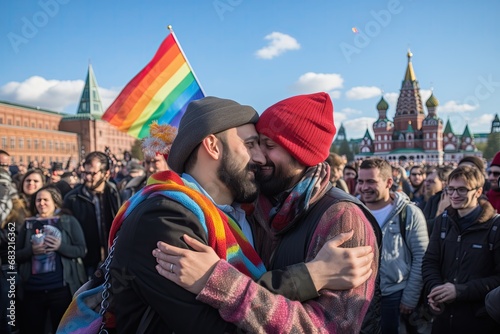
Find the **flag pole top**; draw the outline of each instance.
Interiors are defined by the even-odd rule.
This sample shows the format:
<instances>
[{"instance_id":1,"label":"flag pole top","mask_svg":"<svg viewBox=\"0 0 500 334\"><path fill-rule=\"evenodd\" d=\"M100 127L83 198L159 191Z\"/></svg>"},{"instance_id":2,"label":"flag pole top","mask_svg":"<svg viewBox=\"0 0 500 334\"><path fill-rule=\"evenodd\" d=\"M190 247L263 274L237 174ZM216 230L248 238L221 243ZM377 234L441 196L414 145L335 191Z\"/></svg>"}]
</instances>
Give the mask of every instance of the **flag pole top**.
<instances>
[{"instance_id":1,"label":"flag pole top","mask_svg":"<svg viewBox=\"0 0 500 334\"><path fill-rule=\"evenodd\" d=\"M167 26L168 30L172 31L172 25L169 25Z\"/></svg>"}]
</instances>

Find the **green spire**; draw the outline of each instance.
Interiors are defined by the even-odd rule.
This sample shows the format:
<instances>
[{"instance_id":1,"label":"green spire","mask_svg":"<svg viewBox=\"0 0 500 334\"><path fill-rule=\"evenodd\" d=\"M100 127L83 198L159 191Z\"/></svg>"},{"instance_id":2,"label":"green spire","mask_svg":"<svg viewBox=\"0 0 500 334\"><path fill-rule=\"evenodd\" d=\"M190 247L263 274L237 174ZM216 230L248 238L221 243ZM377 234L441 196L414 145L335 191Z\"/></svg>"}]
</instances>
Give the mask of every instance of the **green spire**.
<instances>
[{"instance_id":1,"label":"green spire","mask_svg":"<svg viewBox=\"0 0 500 334\"><path fill-rule=\"evenodd\" d=\"M77 114L102 114L103 110L96 79L91 65L89 64L87 76L84 88L81 96L79 105L77 110Z\"/></svg>"},{"instance_id":2,"label":"green spire","mask_svg":"<svg viewBox=\"0 0 500 334\"><path fill-rule=\"evenodd\" d=\"M462 136L462 138L472 138L472 136L467 124L466 125L466 126L464 130L464 132Z\"/></svg>"},{"instance_id":3,"label":"green spire","mask_svg":"<svg viewBox=\"0 0 500 334\"><path fill-rule=\"evenodd\" d=\"M334 142L338 143L343 141L346 140L346 136L345 127L344 128L343 124L342 122L339 128L335 137L335 138Z\"/></svg>"},{"instance_id":4,"label":"green spire","mask_svg":"<svg viewBox=\"0 0 500 334\"><path fill-rule=\"evenodd\" d=\"M493 133L497 133L500 132L500 120L498 114L495 114L494 120L492 122L491 131L489 132Z\"/></svg>"},{"instance_id":5,"label":"green spire","mask_svg":"<svg viewBox=\"0 0 500 334\"><path fill-rule=\"evenodd\" d=\"M364 138L368 138L368 139L372 140L371 136L369 132L368 128L367 128L365 133L363 137Z\"/></svg>"},{"instance_id":6,"label":"green spire","mask_svg":"<svg viewBox=\"0 0 500 334\"><path fill-rule=\"evenodd\" d=\"M451 125L450 121L448 118L446 125L445 124L444 134L446 134L450 133L454 134L454 132Z\"/></svg>"},{"instance_id":7,"label":"green spire","mask_svg":"<svg viewBox=\"0 0 500 334\"><path fill-rule=\"evenodd\" d=\"M434 96L432 92L431 95L427 101L426 100L426 105L428 108L433 107L437 107L439 104L439 102L435 96Z\"/></svg>"},{"instance_id":8,"label":"green spire","mask_svg":"<svg viewBox=\"0 0 500 334\"><path fill-rule=\"evenodd\" d=\"M383 97L383 95L377 105L377 110L388 110L389 106L388 104Z\"/></svg>"},{"instance_id":9,"label":"green spire","mask_svg":"<svg viewBox=\"0 0 500 334\"><path fill-rule=\"evenodd\" d=\"M346 133L345 132L345 126L344 128L343 123L341 123L341 127L340 125L338 132L336 133L339 135L343 135L345 138Z\"/></svg>"}]
</instances>

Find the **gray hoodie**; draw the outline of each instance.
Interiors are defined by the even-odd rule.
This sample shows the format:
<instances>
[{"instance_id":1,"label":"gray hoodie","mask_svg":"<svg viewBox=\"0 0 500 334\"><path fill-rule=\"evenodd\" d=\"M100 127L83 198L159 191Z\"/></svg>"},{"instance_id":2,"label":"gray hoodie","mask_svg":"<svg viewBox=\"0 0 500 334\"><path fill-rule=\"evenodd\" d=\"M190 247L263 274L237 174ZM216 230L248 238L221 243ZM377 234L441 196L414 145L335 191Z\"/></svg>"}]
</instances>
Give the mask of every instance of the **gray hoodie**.
<instances>
[{"instance_id":1,"label":"gray hoodie","mask_svg":"<svg viewBox=\"0 0 500 334\"><path fill-rule=\"evenodd\" d=\"M390 193L393 200L393 208L384 222L381 226L383 236L382 240L381 263L380 269L381 287L382 297L404 289L402 297L401 303L408 307L412 308L416 307L420 296L423 285L421 270L422 260L429 241L425 217L422 212L409 198L405 193L400 192ZM404 241L400 232L400 213L406 207L406 242Z\"/></svg>"}]
</instances>

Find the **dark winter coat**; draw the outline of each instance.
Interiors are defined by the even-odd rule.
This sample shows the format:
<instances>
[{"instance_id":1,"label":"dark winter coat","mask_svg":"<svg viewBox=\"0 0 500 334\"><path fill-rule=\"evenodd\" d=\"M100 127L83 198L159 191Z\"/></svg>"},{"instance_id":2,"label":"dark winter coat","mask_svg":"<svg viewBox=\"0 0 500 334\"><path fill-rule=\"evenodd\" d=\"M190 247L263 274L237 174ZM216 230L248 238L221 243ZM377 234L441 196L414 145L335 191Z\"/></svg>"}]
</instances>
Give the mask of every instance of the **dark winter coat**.
<instances>
[{"instance_id":1,"label":"dark winter coat","mask_svg":"<svg viewBox=\"0 0 500 334\"><path fill-rule=\"evenodd\" d=\"M485 296L491 290L500 285L500 233L495 233L491 251L489 245L489 235L496 212L489 202L480 198L481 213L474 224L462 232L458 224L458 212L450 207L436 219L428 248L424 256L422 272L427 296L434 287L449 282L455 285L457 295L455 300L444 305L443 310L436 318L433 324L433 333L500 333L500 328L487 314L485 308Z\"/></svg>"},{"instance_id":2,"label":"dark winter coat","mask_svg":"<svg viewBox=\"0 0 500 334\"><path fill-rule=\"evenodd\" d=\"M86 281L86 276L80 259L85 255L86 251L85 241L82 230L76 219L72 216L68 215L61 215L58 227L61 231L61 244L57 252L61 257L63 272L63 279L64 285L68 285L72 294ZM23 282L27 282L31 275L32 265L31 260L33 256L31 237L36 232L32 229L27 229L25 223L19 233L16 245L16 260L19 264L19 273Z\"/></svg>"},{"instance_id":3,"label":"dark winter coat","mask_svg":"<svg viewBox=\"0 0 500 334\"><path fill-rule=\"evenodd\" d=\"M99 233L98 221L96 215L96 209L88 192L83 184L79 185L66 195L64 199L64 208L70 210L73 215L79 222L83 230L87 246L87 254L83 260L85 266L96 268L101 260L101 248L107 251L109 231L111 227L111 224L121 205L120 197L115 185L107 181L104 193L104 202L101 206L105 209L105 221L100 223L103 233L101 237Z\"/></svg>"}]
</instances>

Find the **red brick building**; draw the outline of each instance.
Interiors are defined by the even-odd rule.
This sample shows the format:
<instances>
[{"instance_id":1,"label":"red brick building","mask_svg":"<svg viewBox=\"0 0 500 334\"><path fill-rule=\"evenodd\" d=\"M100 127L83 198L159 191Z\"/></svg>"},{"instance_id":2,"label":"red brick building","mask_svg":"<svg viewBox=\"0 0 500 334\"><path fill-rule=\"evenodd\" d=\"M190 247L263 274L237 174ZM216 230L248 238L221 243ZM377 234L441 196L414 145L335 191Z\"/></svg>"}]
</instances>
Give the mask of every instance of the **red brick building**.
<instances>
[{"instance_id":1,"label":"red brick building","mask_svg":"<svg viewBox=\"0 0 500 334\"><path fill-rule=\"evenodd\" d=\"M96 80L91 65L89 67L85 85L76 114L65 114L40 108L0 101L0 148L8 152L12 157L12 162L27 164L32 161L45 162L66 162L70 160L76 165L84 155L92 151L105 151L106 147L119 158L123 158L123 152L131 149L136 139L118 130L106 122L101 120L103 110Z\"/></svg>"}]
</instances>

